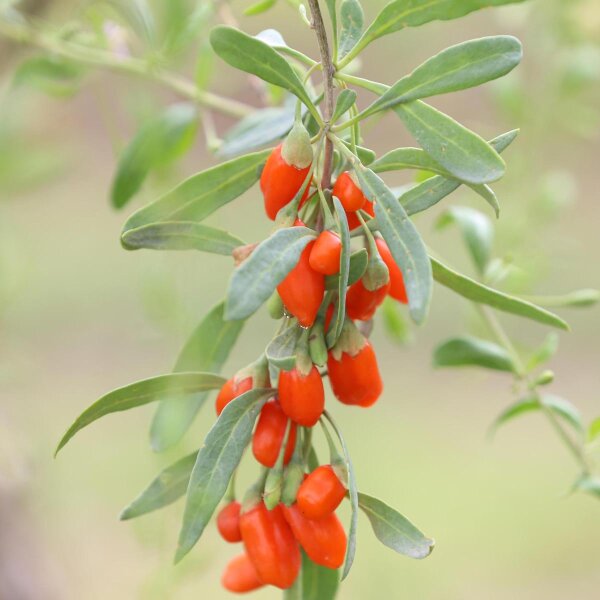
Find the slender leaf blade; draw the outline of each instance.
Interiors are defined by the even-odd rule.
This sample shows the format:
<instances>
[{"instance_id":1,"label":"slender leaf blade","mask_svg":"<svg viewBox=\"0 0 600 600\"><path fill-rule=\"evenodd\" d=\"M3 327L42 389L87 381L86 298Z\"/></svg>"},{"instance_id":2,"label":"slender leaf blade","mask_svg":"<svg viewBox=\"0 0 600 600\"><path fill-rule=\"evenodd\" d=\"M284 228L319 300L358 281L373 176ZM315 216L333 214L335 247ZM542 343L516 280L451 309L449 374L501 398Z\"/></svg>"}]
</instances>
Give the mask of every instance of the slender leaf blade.
<instances>
[{"instance_id":1,"label":"slender leaf blade","mask_svg":"<svg viewBox=\"0 0 600 600\"><path fill-rule=\"evenodd\" d=\"M234 272L228 288L225 315L226 320L234 320L247 318L257 310L271 295L276 288L296 265L303 250L315 236L315 232L305 227L292 227L277 231L258 246L247 260L242 263Z\"/></svg>"},{"instance_id":2,"label":"slender leaf blade","mask_svg":"<svg viewBox=\"0 0 600 600\"><path fill-rule=\"evenodd\" d=\"M331 569L315 564L303 551L302 556L302 571L301 575L302 581L302 592L298 600L334 600L337 594L339 583L339 573L337 569Z\"/></svg>"},{"instance_id":3,"label":"slender leaf blade","mask_svg":"<svg viewBox=\"0 0 600 600\"><path fill-rule=\"evenodd\" d=\"M123 234L133 229L153 223L180 221L201 221L221 207L235 199L252 187L259 180L261 168L270 153L270 149L260 152L246 155L221 164L194 175L160 198L132 214L124 226Z\"/></svg>"},{"instance_id":4,"label":"slender leaf blade","mask_svg":"<svg viewBox=\"0 0 600 600\"><path fill-rule=\"evenodd\" d=\"M339 57L342 58L352 50L360 38L364 30L364 13L359 0L342 0L340 7L340 27L339 50Z\"/></svg>"},{"instance_id":5,"label":"slender leaf blade","mask_svg":"<svg viewBox=\"0 0 600 600\"><path fill-rule=\"evenodd\" d=\"M477 366L507 372L515 372L515 366L509 354L502 348L496 344L470 336L464 336L448 340L437 347L434 353L434 367L450 367Z\"/></svg>"},{"instance_id":6,"label":"slender leaf blade","mask_svg":"<svg viewBox=\"0 0 600 600\"><path fill-rule=\"evenodd\" d=\"M55 452L55 456L75 434L93 422L106 415L113 413L127 410L148 404L168 395L175 397L180 397L207 390L218 389L225 383L225 379L210 373L190 372L164 375L137 382L110 392L95 402L79 416L66 432L60 441Z\"/></svg>"},{"instance_id":7,"label":"slender leaf blade","mask_svg":"<svg viewBox=\"0 0 600 600\"><path fill-rule=\"evenodd\" d=\"M439 283L451 289L460 295L474 302L487 305L498 310L533 320L540 323L565 330L569 330L568 324L562 319L556 315L529 302L491 288L451 269L436 259L431 258L434 279Z\"/></svg>"},{"instance_id":8,"label":"slender leaf blade","mask_svg":"<svg viewBox=\"0 0 600 600\"><path fill-rule=\"evenodd\" d=\"M399 553L415 559L424 559L430 555L434 547L435 541L428 538L404 516L380 500L359 492L359 506L368 517L376 537L386 546Z\"/></svg>"},{"instance_id":9,"label":"slender leaf blade","mask_svg":"<svg viewBox=\"0 0 600 600\"><path fill-rule=\"evenodd\" d=\"M429 308L432 292L432 282L431 267L423 241L402 206L382 180L369 169L361 168L356 170L361 184L361 188L366 197L375 203L375 213L380 230L395 260L402 271L407 291L411 316L416 323L421 324L426 318Z\"/></svg>"},{"instance_id":10,"label":"slender leaf blade","mask_svg":"<svg viewBox=\"0 0 600 600\"><path fill-rule=\"evenodd\" d=\"M230 478L240 462L243 453L250 440L255 422L262 408L269 398L276 394L275 390L255 389L247 392L228 404L215 424L208 434L198 456L189 482L186 505L175 558L178 563L197 542L226 491Z\"/></svg>"},{"instance_id":11,"label":"slender leaf blade","mask_svg":"<svg viewBox=\"0 0 600 600\"><path fill-rule=\"evenodd\" d=\"M122 236L122 244L128 250L136 250L143 249L179 251L186 250L195 250L204 252L230 256L235 248L244 245L244 241L226 231L199 223L187 221L181 222L170 222L153 223L126 231Z\"/></svg>"},{"instance_id":12,"label":"slender leaf blade","mask_svg":"<svg viewBox=\"0 0 600 600\"><path fill-rule=\"evenodd\" d=\"M224 302L220 302L212 309L194 330L181 351L174 367L174 372L184 372L194 368L213 373L219 373L244 327L245 321L224 321ZM161 399L151 425L150 434L151 445L154 451L161 452L177 444L191 425L196 415L207 399L209 392L202 391L174 402L168 399Z\"/></svg>"},{"instance_id":13,"label":"slender leaf blade","mask_svg":"<svg viewBox=\"0 0 600 600\"><path fill-rule=\"evenodd\" d=\"M162 471L141 494L128 505L121 513L120 520L129 520L163 508L173 503L185 494L198 452L196 451L179 460Z\"/></svg>"}]
</instances>

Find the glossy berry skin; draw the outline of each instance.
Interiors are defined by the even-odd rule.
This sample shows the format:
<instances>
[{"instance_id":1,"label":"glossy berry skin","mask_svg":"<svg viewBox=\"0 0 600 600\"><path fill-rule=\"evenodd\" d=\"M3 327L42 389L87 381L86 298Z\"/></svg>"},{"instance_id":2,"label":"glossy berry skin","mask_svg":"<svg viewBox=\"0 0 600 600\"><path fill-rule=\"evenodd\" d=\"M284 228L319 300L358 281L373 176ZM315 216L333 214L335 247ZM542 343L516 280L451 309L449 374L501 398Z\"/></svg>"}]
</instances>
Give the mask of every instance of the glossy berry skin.
<instances>
[{"instance_id":1,"label":"glossy berry skin","mask_svg":"<svg viewBox=\"0 0 600 600\"><path fill-rule=\"evenodd\" d=\"M331 352L329 353L328 364L329 379L335 396L344 404L365 407L370 407L377 401L383 390L383 385L379 371L376 356L370 343L366 342L365 346L354 356L343 352L340 361L336 360Z\"/></svg>"},{"instance_id":2,"label":"glossy berry skin","mask_svg":"<svg viewBox=\"0 0 600 600\"><path fill-rule=\"evenodd\" d=\"M255 429L252 446L254 455L258 462L266 467L271 468L275 466L285 435L287 426L289 419L281 408L280 404L275 400L271 400L263 407ZM287 464L291 459L295 446L297 429L295 424L292 424L284 457L284 463Z\"/></svg>"},{"instance_id":3,"label":"glossy berry skin","mask_svg":"<svg viewBox=\"0 0 600 600\"><path fill-rule=\"evenodd\" d=\"M342 501L346 494L346 489L330 465L324 465L319 467L309 474L303 482L300 487L297 494L297 505L304 516L310 519L317 520L327 516L335 511Z\"/></svg>"},{"instance_id":4,"label":"glossy berry skin","mask_svg":"<svg viewBox=\"0 0 600 600\"><path fill-rule=\"evenodd\" d=\"M361 224L356 214L352 212L347 213L348 224L349 230L353 230L361 226ZM367 200L363 208L364 211L368 213L371 217L375 217L374 205L372 202Z\"/></svg>"},{"instance_id":5,"label":"glossy berry skin","mask_svg":"<svg viewBox=\"0 0 600 600\"><path fill-rule=\"evenodd\" d=\"M316 240L310 254L309 263L313 270L324 275L333 275L339 272L340 268L340 261L342 249L342 245L340 237L332 231L323 231Z\"/></svg>"},{"instance_id":6,"label":"glossy berry skin","mask_svg":"<svg viewBox=\"0 0 600 600\"><path fill-rule=\"evenodd\" d=\"M332 194L338 198L346 212L352 213L357 211L364 207L367 199L359 188L352 179L349 172L347 171L341 174L336 181L332 191Z\"/></svg>"},{"instance_id":7,"label":"glossy berry skin","mask_svg":"<svg viewBox=\"0 0 600 600\"><path fill-rule=\"evenodd\" d=\"M235 593L247 593L258 589L264 586L258 575L257 571L249 557L245 553L232 559L226 567L221 579L221 583L226 590Z\"/></svg>"},{"instance_id":8,"label":"glossy berry skin","mask_svg":"<svg viewBox=\"0 0 600 600\"><path fill-rule=\"evenodd\" d=\"M281 153L282 143L270 154L263 170L260 181L260 186L263 193L265 210L267 215L271 220L275 220L279 211L291 201L301 188L310 170L310 166L304 169L299 169L287 163ZM302 200L308 197L309 186Z\"/></svg>"},{"instance_id":9,"label":"glossy berry skin","mask_svg":"<svg viewBox=\"0 0 600 600\"><path fill-rule=\"evenodd\" d=\"M389 295L400 302L406 304L408 303L408 299L402 273L399 267L395 261L387 244L383 239L377 238L376 240L376 244L382 259L388 268L389 271L390 283Z\"/></svg>"},{"instance_id":10,"label":"glossy berry skin","mask_svg":"<svg viewBox=\"0 0 600 600\"><path fill-rule=\"evenodd\" d=\"M241 507L240 502L232 501L221 509L217 517L217 528L222 538L229 543L236 543L242 540L239 522Z\"/></svg>"},{"instance_id":11,"label":"glossy berry skin","mask_svg":"<svg viewBox=\"0 0 600 600\"><path fill-rule=\"evenodd\" d=\"M350 287L347 293L346 310L348 317L354 320L368 321L373 318L377 309L383 302L390 288L390 282L389 282L377 290L373 291L366 289L361 279Z\"/></svg>"},{"instance_id":12,"label":"glossy berry skin","mask_svg":"<svg viewBox=\"0 0 600 600\"><path fill-rule=\"evenodd\" d=\"M277 288L279 294L288 312L298 319L301 326L306 328L311 327L314 323L325 293L325 276L313 270L310 265L310 256L315 242L310 242L302 253L298 263Z\"/></svg>"},{"instance_id":13,"label":"glossy berry skin","mask_svg":"<svg viewBox=\"0 0 600 600\"><path fill-rule=\"evenodd\" d=\"M243 513L240 518L240 526L243 540L246 551L257 571L259 579L266 584L273 585L281 589L286 589L292 586L298 575L301 565L301 556L299 546L290 527L285 519L280 504L273 510L269 512L262 501L248 511Z\"/></svg>"},{"instance_id":14,"label":"glossy berry skin","mask_svg":"<svg viewBox=\"0 0 600 600\"><path fill-rule=\"evenodd\" d=\"M222 387L217 397L215 406L218 417L225 407L234 399L251 390L253 386L253 382L251 377L245 378L237 382L235 377L231 377Z\"/></svg>"},{"instance_id":15,"label":"glossy berry skin","mask_svg":"<svg viewBox=\"0 0 600 600\"><path fill-rule=\"evenodd\" d=\"M284 515L292 530L294 535L310 559L317 564L332 569L338 569L343 563L345 558L347 543L347 538L343 527L336 515L332 513L318 520L312 520L305 517L296 503L290 507L283 506Z\"/></svg>"},{"instance_id":16,"label":"glossy berry skin","mask_svg":"<svg viewBox=\"0 0 600 600\"><path fill-rule=\"evenodd\" d=\"M324 390L321 376L314 364L308 375L304 376L295 368L291 371L281 371L279 378L278 394L281 408L288 417L298 424L307 427L313 427L319 420L324 410L325 404Z\"/></svg>"}]
</instances>

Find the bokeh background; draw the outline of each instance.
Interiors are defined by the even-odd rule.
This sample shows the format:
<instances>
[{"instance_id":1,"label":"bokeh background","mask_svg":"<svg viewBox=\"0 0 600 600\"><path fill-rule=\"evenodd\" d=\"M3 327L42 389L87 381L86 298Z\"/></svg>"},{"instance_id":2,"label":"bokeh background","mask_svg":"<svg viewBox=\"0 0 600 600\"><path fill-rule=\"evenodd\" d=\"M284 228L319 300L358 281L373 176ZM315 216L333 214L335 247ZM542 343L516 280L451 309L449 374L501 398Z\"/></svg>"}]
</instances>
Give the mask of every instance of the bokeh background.
<instances>
[{"instance_id":1,"label":"bokeh background","mask_svg":"<svg viewBox=\"0 0 600 600\"><path fill-rule=\"evenodd\" d=\"M199 446L214 417L208 404L181 446L163 456L152 453L147 438L153 407L108 417L85 430L53 461L52 450L64 429L82 409L111 388L168 371L188 334L209 308L221 299L232 265L230 259L192 253L125 252L118 244L124 215L109 208L108 192L119 152L143 119L175 98L147 82L90 70L79 93L61 100L12 82L13 68L33 52L0 40L0 595L3 600L159 599L226 598L218 583L222 566L235 552L211 530L178 568L171 565L183 506L181 502L135 522L119 523L117 514L163 467ZM480 326L466 304L438 286L430 321L400 345L377 324L374 337L387 390L375 409L360 413L330 402L349 443L361 489L388 501L436 539L436 550L426 561L414 562L380 546L361 515L356 565L339 598L357 600L372 596L393 599L462 600L597 598L600 587L600 504L592 497L568 494L577 467L541 416L529 415L500 431L492 443L485 436L491 421L513 398L508 377L469 370L433 371L430 352L443 338ZM508 288L527 293L561 293L580 287L600 287L598 165L600 154L600 4L595 0L537 0L401 33L372 45L364 59L365 73L389 83L447 45L486 34L511 33L523 39L526 53L522 67L502 81L433 102L487 138L520 126L521 136L506 154L509 175L496 187L503 208L496 239L496 256L509 257L515 266ZM600 312L564 310L574 332L561 335L561 349L550 365L558 375L552 391L576 403L587 420L598 415ZM218 213L211 221L252 242L270 232L256 189ZM271 12L254 19L239 17L247 2L235 1L230 7L251 34L271 25L281 29L288 42L315 56L314 41L283 1ZM151 200L179 179L213 163L200 136L190 154L176 167L153 176L136 200L137 206ZM246 327L224 373L231 373L251 360L271 336L272 324L263 310ZM470 273L468 260L456 232L435 233L433 223L443 206L417 221L428 243L452 264ZM398 121L390 117L367 130L368 144L380 153L410 142ZM41 19L60 25L81 17L93 2L28 3ZM256 87L220 63L214 78L215 89L259 105ZM547 333L542 326L501 317L524 350L536 347ZM465 191L444 201L482 207L479 200ZM177 67L193 73L193 50ZM366 0L365 10L371 18L383 2ZM217 117L217 131L224 132L232 122ZM278 598L278 592L258 591L256 598Z\"/></svg>"}]
</instances>

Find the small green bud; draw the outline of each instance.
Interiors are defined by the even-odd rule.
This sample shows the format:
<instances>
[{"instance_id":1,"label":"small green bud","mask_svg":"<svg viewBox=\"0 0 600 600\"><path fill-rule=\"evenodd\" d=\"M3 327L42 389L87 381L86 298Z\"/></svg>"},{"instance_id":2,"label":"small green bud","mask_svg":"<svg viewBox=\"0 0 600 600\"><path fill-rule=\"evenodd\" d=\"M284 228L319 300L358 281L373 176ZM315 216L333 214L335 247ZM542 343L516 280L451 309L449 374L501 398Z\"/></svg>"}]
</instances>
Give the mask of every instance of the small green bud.
<instances>
[{"instance_id":1,"label":"small green bud","mask_svg":"<svg viewBox=\"0 0 600 600\"><path fill-rule=\"evenodd\" d=\"M280 320L284 315L284 306L282 301L277 291L274 291L267 304L267 307L270 317L276 320Z\"/></svg>"},{"instance_id":2,"label":"small green bud","mask_svg":"<svg viewBox=\"0 0 600 600\"><path fill-rule=\"evenodd\" d=\"M546 370L540 374L534 382L534 386L543 386L551 384L555 378L555 373L550 370Z\"/></svg>"},{"instance_id":3,"label":"small green bud","mask_svg":"<svg viewBox=\"0 0 600 600\"><path fill-rule=\"evenodd\" d=\"M279 504L282 492L283 476L283 469L280 465L276 465L273 469L270 470L266 480L263 499L267 510L271 511Z\"/></svg>"},{"instance_id":4,"label":"small green bud","mask_svg":"<svg viewBox=\"0 0 600 600\"><path fill-rule=\"evenodd\" d=\"M298 169L304 169L310 166L313 160L313 153L310 135L301 121L296 121L292 129L283 144L281 153L286 163L293 166Z\"/></svg>"},{"instance_id":5,"label":"small green bud","mask_svg":"<svg viewBox=\"0 0 600 600\"><path fill-rule=\"evenodd\" d=\"M281 497L281 502L287 506L291 506L296 501L298 490L304 479L304 469L299 461L292 460L285 471L285 475Z\"/></svg>"},{"instance_id":6,"label":"small green bud","mask_svg":"<svg viewBox=\"0 0 600 600\"><path fill-rule=\"evenodd\" d=\"M389 269L378 253L370 256L366 272L363 277L363 282L366 289L370 291L375 291L386 285L389 281Z\"/></svg>"},{"instance_id":7,"label":"small green bud","mask_svg":"<svg viewBox=\"0 0 600 600\"><path fill-rule=\"evenodd\" d=\"M312 327L309 337L309 352L312 363L323 368L327 361L327 346L324 333L324 323L320 320Z\"/></svg>"}]
</instances>

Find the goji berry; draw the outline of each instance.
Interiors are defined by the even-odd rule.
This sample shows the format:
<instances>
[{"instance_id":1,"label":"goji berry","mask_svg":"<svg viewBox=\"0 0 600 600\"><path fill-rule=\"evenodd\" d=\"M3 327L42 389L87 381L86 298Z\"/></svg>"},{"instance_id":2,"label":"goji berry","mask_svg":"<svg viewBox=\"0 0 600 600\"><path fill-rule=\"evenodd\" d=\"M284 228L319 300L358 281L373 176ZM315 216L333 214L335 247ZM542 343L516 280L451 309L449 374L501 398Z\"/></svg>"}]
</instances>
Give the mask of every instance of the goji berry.
<instances>
[{"instance_id":1,"label":"goji berry","mask_svg":"<svg viewBox=\"0 0 600 600\"><path fill-rule=\"evenodd\" d=\"M348 226L351 231L361 226L361 224L356 214L352 212L347 213ZM375 216L374 206L373 202L368 200L363 207L363 210L368 213L371 217Z\"/></svg>"},{"instance_id":2,"label":"goji berry","mask_svg":"<svg viewBox=\"0 0 600 600\"><path fill-rule=\"evenodd\" d=\"M373 318L377 309L382 303L390 288L390 281L375 291L368 290L361 279L350 287L347 293L346 308L346 312L349 317L354 320L368 321Z\"/></svg>"},{"instance_id":3,"label":"goji berry","mask_svg":"<svg viewBox=\"0 0 600 600\"><path fill-rule=\"evenodd\" d=\"M324 410L325 402L323 383L318 369L313 365L309 373L305 376L296 368L290 371L281 371L279 378L278 395L281 408L288 417L300 425L307 427L312 427L318 422Z\"/></svg>"},{"instance_id":4,"label":"goji berry","mask_svg":"<svg viewBox=\"0 0 600 600\"><path fill-rule=\"evenodd\" d=\"M332 194L338 198L346 212L350 213L355 212L363 208L367 200L360 188L356 184L348 171L347 171L340 174L335 183L332 192Z\"/></svg>"},{"instance_id":5,"label":"goji berry","mask_svg":"<svg viewBox=\"0 0 600 600\"><path fill-rule=\"evenodd\" d=\"M321 233L312 247L309 259L309 263L312 269L324 275L333 275L339 272L340 268L340 261L342 249L342 245L340 237L333 232L328 230Z\"/></svg>"},{"instance_id":6,"label":"goji berry","mask_svg":"<svg viewBox=\"0 0 600 600\"><path fill-rule=\"evenodd\" d=\"M252 446L254 455L258 462L267 467L272 468L275 464L279 455L282 444L284 440L286 430L289 419L283 411L280 405L275 399L265 404L262 410L255 429ZM297 430L296 425L292 423L284 457L284 463L287 464L291 458L295 446Z\"/></svg>"},{"instance_id":7,"label":"goji berry","mask_svg":"<svg viewBox=\"0 0 600 600\"><path fill-rule=\"evenodd\" d=\"M395 261L387 244L383 239L377 237L376 243L381 257L385 263L389 270L390 284L389 295L395 299L405 304L409 303L402 273L399 267Z\"/></svg>"},{"instance_id":8,"label":"goji berry","mask_svg":"<svg viewBox=\"0 0 600 600\"><path fill-rule=\"evenodd\" d=\"M252 389L253 385L252 377L247 377L238 381L236 377L232 377L222 387L216 399L215 407L218 416L231 401Z\"/></svg>"},{"instance_id":9,"label":"goji berry","mask_svg":"<svg viewBox=\"0 0 600 600\"><path fill-rule=\"evenodd\" d=\"M297 496L297 504L303 514L310 519L320 519L335 511L344 498L346 493L346 489L331 465L322 465L310 473L300 486Z\"/></svg>"},{"instance_id":10,"label":"goji berry","mask_svg":"<svg viewBox=\"0 0 600 600\"><path fill-rule=\"evenodd\" d=\"M222 508L217 517L217 527L219 532L224 540L230 543L241 542L241 533L239 525L239 522L241 507L240 503L236 501L232 501Z\"/></svg>"},{"instance_id":11,"label":"goji berry","mask_svg":"<svg viewBox=\"0 0 600 600\"><path fill-rule=\"evenodd\" d=\"M259 589L265 585L260 579L254 564L246 554L242 554L232 559L226 567L221 579L221 583L226 590L235 593L247 593Z\"/></svg>"}]
</instances>

